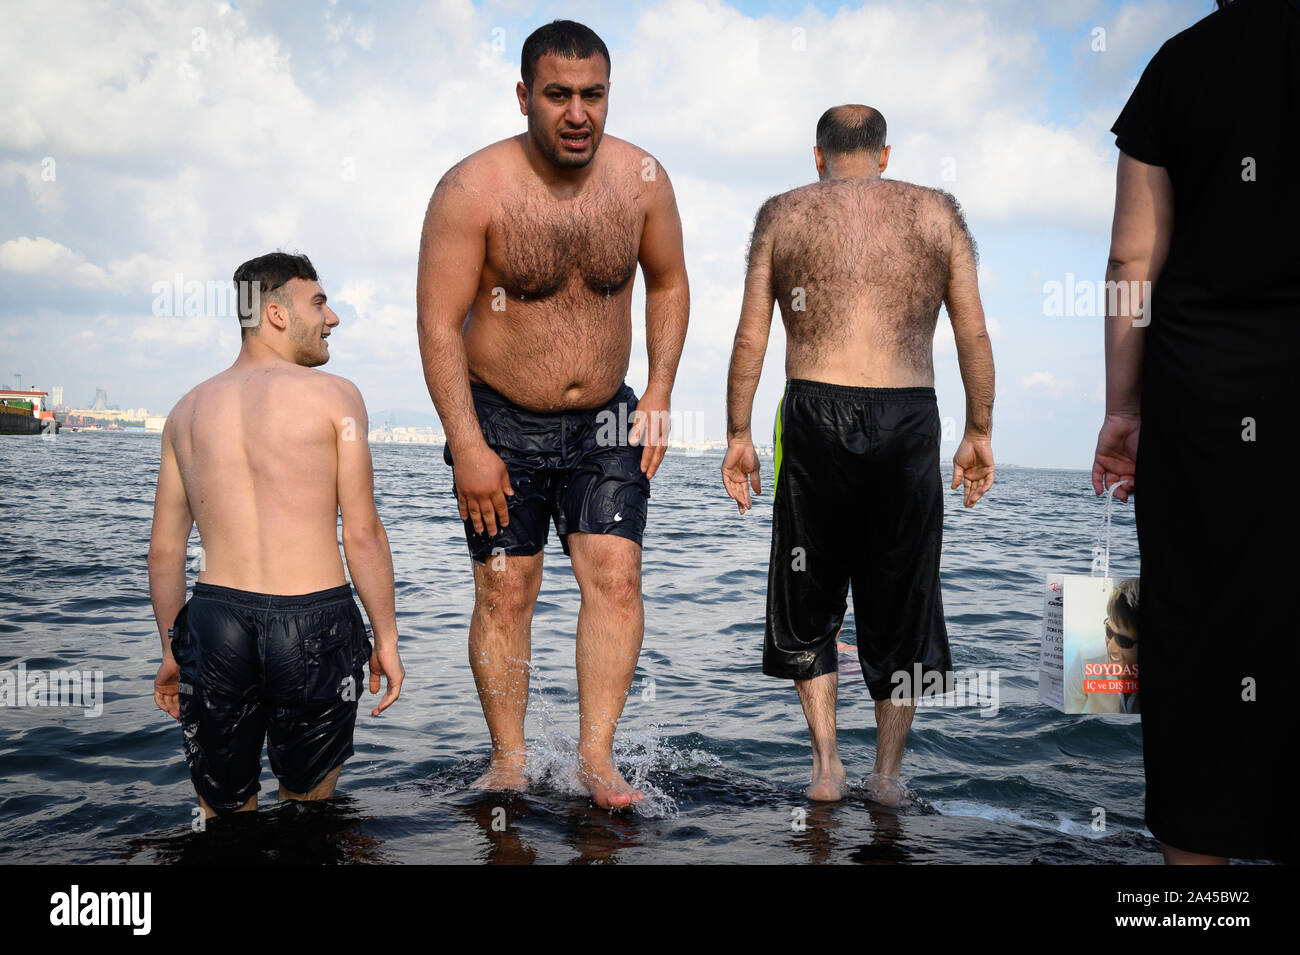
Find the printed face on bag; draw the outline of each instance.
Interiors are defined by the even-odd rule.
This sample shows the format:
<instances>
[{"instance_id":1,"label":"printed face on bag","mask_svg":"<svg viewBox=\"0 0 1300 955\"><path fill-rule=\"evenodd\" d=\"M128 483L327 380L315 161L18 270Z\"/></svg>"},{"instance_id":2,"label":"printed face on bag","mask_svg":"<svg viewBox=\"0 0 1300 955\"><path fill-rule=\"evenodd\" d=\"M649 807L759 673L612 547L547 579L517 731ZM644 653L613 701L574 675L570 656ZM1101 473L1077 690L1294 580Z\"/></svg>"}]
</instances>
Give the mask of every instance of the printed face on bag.
<instances>
[{"instance_id":1,"label":"printed face on bag","mask_svg":"<svg viewBox=\"0 0 1300 955\"><path fill-rule=\"evenodd\" d=\"M1105 630L1107 655L1110 662L1134 667L1138 663L1137 633L1131 628L1124 627L1106 618L1103 624Z\"/></svg>"},{"instance_id":2,"label":"printed face on bag","mask_svg":"<svg viewBox=\"0 0 1300 955\"><path fill-rule=\"evenodd\" d=\"M1080 575L1049 575L1044 592L1044 635L1040 655L1039 699L1067 714L1101 713L1139 715L1139 673L1137 619L1139 582L1137 577L1120 580Z\"/></svg>"}]
</instances>

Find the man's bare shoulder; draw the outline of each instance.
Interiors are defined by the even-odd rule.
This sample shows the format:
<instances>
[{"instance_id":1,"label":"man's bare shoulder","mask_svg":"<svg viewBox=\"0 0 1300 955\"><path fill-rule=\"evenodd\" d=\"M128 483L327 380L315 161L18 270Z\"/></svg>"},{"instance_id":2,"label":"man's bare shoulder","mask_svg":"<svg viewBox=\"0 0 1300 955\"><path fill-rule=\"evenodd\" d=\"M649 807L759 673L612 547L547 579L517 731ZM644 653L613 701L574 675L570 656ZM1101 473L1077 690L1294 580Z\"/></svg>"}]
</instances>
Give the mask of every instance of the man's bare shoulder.
<instances>
[{"instance_id":1,"label":"man's bare shoulder","mask_svg":"<svg viewBox=\"0 0 1300 955\"><path fill-rule=\"evenodd\" d=\"M755 216L753 233L758 235L771 229L798 207L806 199L808 186L804 186L768 197L760 206Z\"/></svg>"},{"instance_id":2,"label":"man's bare shoulder","mask_svg":"<svg viewBox=\"0 0 1300 955\"><path fill-rule=\"evenodd\" d=\"M755 233L779 226L791 217L801 217L815 208L821 210L830 202L839 201L846 192L857 191L859 187L849 180L818 180L769 197L760 207L755 218Z\"/></svg>"},{"instance_id":3,"label":"man's bare shoulder","mask_svg":"<svg viewBox=\"0 0 1300 955\"><path fill-rule=\"evenodd\" d=\"M602 155L606 157L607 164L611 169L633 175L647 183L653 183L666 178L666 172L655 156L638 145L611 135L602 136L600 147Z\"/></svg>"},{"instance_id":4,"label":"man's bare shoulder","mask_svg":"<svg viewBox=\"0 0 1300 955\"><path fill-rule=\"evenodd\" d=\"M794 204L799 200L793 195L801 190L796 189L769 197L760 206L755 216L746 258L751 266L755 265L760 250L770 250L780 224Z\"/></svg>"},{"instance_id":5,"label":"man's bare shoulder","mask_svg":"<svg viewBox=\"0 0 1300 955\"><path fill-rule=\"evenodd\" d=\"M948 237L955 238L960 235L970 236L962 208L956 198L944 189L895 179L882 179L873 181L879 196L887 202L894 203L909 210L908 218L917 227L925 229L936 237Z\"/></svg>"},{"instance_id":6,"label":"man's bare shoulder","mask_svg":"<svg viewBox=\"0 0 1300 955\"><path fill-rule=\"evenodd\" d=\"M920 212L945 225L960 223L964 228L964 218L960 205L952 194L941 188L927 186L902 180L879 180L880 186L884 188L889 195L910 201L915 204Z\"/></svg>"},{"instance_id":7,"label":"man's bare shoulder","mask_svg":"<svg viewBox=\"0 0 1300 955\"><path fill-rule=\"evenodd\" d=\"M359 388L348 378L318 369L287 364L280 371L283 386L277 391L281 404L294 410L301 420L329 420L337 430L345 427L350 423L360 429L368 423L366 407Z\"/></svg>"},{"instance_id":8,"label":"man's bare shoulder","mask_svg":"<svg viewBox=\"0 0 1300 955\"><path fill-rule=\"evenodd\" d=\"M187 426L211 394L221 387L232 369L227 369L194 386L177 400L168 414L164 429L164 436L174 436Z\"/></svg>"},{"instance_id":9,"label":"man's bare shoulder","mask_svg":"<svg viewBox=\"0 0 1300 955\"><path fill-rule=\"evenodd\" d=\"M187 432L192 415L195 397L201 385L185 393L173 406L169 412L165 421L162 436L164 443L175 444L179 436Z\"/></svg>"},{"instance_id":10,"label":"man's bare shoulder","mask_svg":"<svg viewBox=\"0 0 1300 955\"><path fill-rule=\"evenodd\" d=\"M491 199L503 186L518 179L523 153L517 137L511 137L488 145L459 161L444 173L435 190L434 198L442 197L462 203L474 203Z\"/></svg>"},{"instance_id":11,"label":"man's bare shoulder","mask_svg":"<svg viewBox=\"0 0 1300 955\"><path fill-rule=\"evenodd\" d=\"M359 389L350 379L317 368L298 365L284 360L257 371L252 379L246 379L240 387L247 387L247 381L255 382L257 386L273 389L275 401L300 408L305 415L317 409L332 417L340 411L364 406ZM216 386L223 376L218 376L198 387ZM230 376L237 369L232 369L223 375Z\"/></svg>"},{"instance_id":12,"label":"man's bare shoulder","mask_svg":"<svg viewBox=\"0 0 1300 955\"><path fill-rule=\"evenodd\" d=\"M349 379L320 369L297 366L290 366L293 370L289 373L299 377L305 394L310 394L346 407L360 406L364 411L364 403L359 388Z\"/></svg>"},{"instance_id":13,"label":"man's bare shoulder","mask_svg":"<svg viewBox=\"0 0 1300 955\"><path fill-rule=\"evenodd\" d=\"M931 188L926 190L930 195L934 218L937 225L946 229L955 244L969 243L972 252L978 262L978 250L966 219L963 208L955 196L945 190L937 188Z\"/></svg>"},{"instance_id":14,"label":"man's bare shoulder","mask_svg":"<svg viewBox=\"0 0 1300 955\"><path fill-rule=\"evenodd\" d=\"M203 393L215 378L212 378L194 386L176 401L168 415L169 421L174 417L183 416L191 411L196 401L200 399Z\"/></svg>"},{"instance_id":15,"label":"man's bare shoulder","mask_svg":"<svg viewBox=\"0 0 1300 955\"><path fill-rule=\"evenodd\" d=\"M777 215L783 212L789 212L818 194L819 187L825 184L818 182L814 182L776 194L768 198L760 208L759 213L761 216L766 208L770 214Z\"/></svg>"},{"instance_id":16,"label":"man's bare shoulder","mask_svg":"<svg viewBox=\"0 0 1300 955\"><path fill-rule=\"evenodd\" d=\"M881 178L867 181L898 196L913 196L924 200L943 194L943 190L904 180L888 178Z\"/></svg>"}]
</instances>

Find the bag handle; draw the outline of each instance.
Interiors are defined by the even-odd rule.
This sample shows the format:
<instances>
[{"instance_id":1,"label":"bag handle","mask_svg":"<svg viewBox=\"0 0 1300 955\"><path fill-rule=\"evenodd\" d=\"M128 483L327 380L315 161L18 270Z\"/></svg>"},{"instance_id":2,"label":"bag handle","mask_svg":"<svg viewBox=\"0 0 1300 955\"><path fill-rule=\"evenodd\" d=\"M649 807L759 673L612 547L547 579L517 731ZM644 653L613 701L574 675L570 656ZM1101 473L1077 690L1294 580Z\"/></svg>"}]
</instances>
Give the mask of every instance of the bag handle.
<instances>
[{"instance_id":1,"label":"bag handle","mask_svg":"<svg viewBox=\"0 0 1300 955\"><path fill-rule=\"evenodd\" d=\"M1115 493L1120 487L1133 483L1128 478L1117 482L1104 491L1106 500L1101 529L1092 551L1092 563L1091 576L1109 578L1110 546L1112 509Z\"/></svg>"}]
</instances>

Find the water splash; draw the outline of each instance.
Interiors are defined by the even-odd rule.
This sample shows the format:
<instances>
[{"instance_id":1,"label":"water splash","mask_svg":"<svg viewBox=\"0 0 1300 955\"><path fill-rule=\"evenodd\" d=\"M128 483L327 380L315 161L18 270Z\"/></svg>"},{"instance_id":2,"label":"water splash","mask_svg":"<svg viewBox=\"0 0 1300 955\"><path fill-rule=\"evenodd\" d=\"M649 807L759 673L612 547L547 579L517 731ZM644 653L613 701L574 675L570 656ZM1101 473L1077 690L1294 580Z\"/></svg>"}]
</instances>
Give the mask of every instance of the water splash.
<instances>
[{"instance_id":1,"label":"water splash","mask_svg":"<svg viewBox=\"0 0 1300 955\"><path fill-rule=\"evenodd\" d=\"M645 794L645 798L631 807L637 815L648 818L673 818L679 813L676 801L663 787L663 782L652 779L652 773L678 772L695 767L720 768L721 760L699 749L680 750L663 741L660 725L652 724L644 729L617 733L614 741L613 755L616 766L631 785ZM531 784L568 795L589 798L589 794L578 778L578 740L557 725L553 703L541 689L544 684L537 666L530 663L530 684L536 692L530 694L541 722L541 731L538 738L529 742L525 771Z\"/></svg>"},{"instance_id":2,"label":"water splash","mask_svg":"<svg viewBox=\"0 0 1300 955\"><path fill-rule=\"evenodd\" d=\"M1027 826L1054 831L1095 841L1109 838L1118 833L1130 832L1153 838L1147 829L1116 825L1098 830L1088 821L1078 821L1059 811L1051 813L994 806L966 799L938 800L933 805L945 816L967 816L1017 826ZM1054 821L1047 817L1054 816Z\"/></svg>"},{"instance_id":3,"label":"water splash","mask_svg":"<svg viewBox=\"0 0 1300 955\"><path fill-rule=\"evenodd\" d=\"M866 801L902 814L923 813L933 813L937 811L932 804L897 777L885 777L873 772L864 778L857 785L850 785L849 792Z\"/></svg>"}]
</instances>

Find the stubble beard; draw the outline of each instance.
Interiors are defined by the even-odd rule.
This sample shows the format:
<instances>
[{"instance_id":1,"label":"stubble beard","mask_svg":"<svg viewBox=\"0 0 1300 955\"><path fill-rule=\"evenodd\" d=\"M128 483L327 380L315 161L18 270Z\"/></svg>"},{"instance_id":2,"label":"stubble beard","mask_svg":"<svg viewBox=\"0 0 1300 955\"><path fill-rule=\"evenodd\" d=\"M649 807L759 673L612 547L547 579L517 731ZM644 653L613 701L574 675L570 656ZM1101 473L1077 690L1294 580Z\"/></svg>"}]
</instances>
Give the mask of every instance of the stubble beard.
<instances>
[{"instance_id":1,"label":"stubble beard","mask_svg":"<svg viewBox=\"0 0 1300 955\"><path fill-rule=\"evenodd\" d=\"M564 152L560 145L546 135L546 131L534 122L533 114L528 116L528 132L534 144L546 159L558 168L569 169L580 169L589 164L595 157L599 140L594 128L591 132L591 152L584 156L577 156Z\"/></svg>"},{"instance_id":2,"label":"stubble beard","mask_svg":"<svg viewBox=\"0 0 1300 955\"><path fill-rule=\"evenodd\" d=\"M290 325L290 340L295 345L296 364L305 367L317 367L329 362L329 353L319 330L312 329L307 322L299 317L293 307L289 305Z\"/></svg>"}]
</instances>

